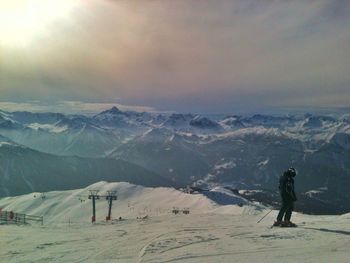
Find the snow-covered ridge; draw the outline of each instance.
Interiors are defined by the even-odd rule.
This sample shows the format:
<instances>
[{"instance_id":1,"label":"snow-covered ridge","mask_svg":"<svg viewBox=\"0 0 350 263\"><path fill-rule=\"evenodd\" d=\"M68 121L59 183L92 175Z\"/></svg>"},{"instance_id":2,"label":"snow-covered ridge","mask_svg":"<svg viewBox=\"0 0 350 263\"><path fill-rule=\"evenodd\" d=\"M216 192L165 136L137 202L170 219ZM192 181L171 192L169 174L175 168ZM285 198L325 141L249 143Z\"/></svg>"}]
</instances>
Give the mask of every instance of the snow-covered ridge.
<instances>
[{"instance_id":1,"label":"snow-covered ridge","mask_svg":"<svg viewBox=\"0 0 350 263\"><path fill-rule=\"evenodd\" d=\"M124 111L119 110L116 106L91 117L79 115L65 115L57 113L4 112L0 112L0 128L20 129L24 127L34 130L42 130L53 133L58 133L73 130L78 126L85 124L115 130L126 129L133 134L139 134L143 132L148 128L164 127L177 132L184 132L196 134L225 134L233 132L234 135L252 133L265 133L278 136L282 135L296 139L309 139L313 137L325 140L329 139L337 133L350 133L350 123L346 118L342 117L336 118L332 116L316 115L309 114L297 116L274 116L257 114L252 116L244 117L236 115L227 116L217 120L206 116L187 114L180 114L176 113L170 114L144 113Z\"/></svg>"},{"instance_id":2,"label":"snow-covered ridge","mask_svg":"<svg viewBox=\"0 0 350 263\"><path fill-rule=\"evenodd\" d=\"M14 142L6 137L5 137L1 135L0 136L0 147L7 146L5 147L20 148L27 148Z\"/></svg>"},{"instance_id":3,"label":"snow-covered ridge","mask_svg":"<svg viewBox=\"0 0 350 263\"><path fill-rule=\"evenodd\" d=\"M88 198L89 190L97 190L99 195L105 195L110 191L115 191L119 199L114 202L112 214L115 218L120 216L124 218L134 218L146 215L151 216L156 216L164 214L170 214L173 208L184 209L189 209L191 213L209 213L219 209L220 213L224 213L241 214L247 211L251 212L255 208L249 206L249 202L241 198L236 197L229 191L222 188L213 189L210 194L214 195L221 194L220 198L235 199L246 206L240 207L232 203L226 209L204 195L200 194L188 194L173 188L167 188L163 187L153 188L145 187L123 182L108 183L103 181L89 186L83 189L64 191L58 191L48 192L44 194L38 193L33 193L15 197L9 197L0 199L0 208L7 211L44 216L45 222L54 223L66 222L69 218L73 221L78 221L89 222L91 218L91 202ZM97 201L97 219L103 221L106 215L107 209L107 205L106 200L102 199Z\"/></svg>"},{"instance_id":4,"label":"snow-covered ridge","mask_svg":"<svg viewBox=\"0 0 350 263\"><path fill-rule=\"evenodd\" d=\"M28 127L34 130L38 130L41 129L49 132L56 133L60 133L65 131L69 128L68 127L67 125L63 126L58 126L50 124L42 124L36 123L32 123L27 126Z\"/></svg>"},{"instance_id":5,"label":"snow-covered ridge","mask_svg":"<svg viewBox=\"0 0 350 263\"><path fill-rule=\"evenodd\" d=\"M0 142L0 147L4 146L5 145L9 146L14 145L12 143L8 142Z\"/></svg>"}]
</instances>

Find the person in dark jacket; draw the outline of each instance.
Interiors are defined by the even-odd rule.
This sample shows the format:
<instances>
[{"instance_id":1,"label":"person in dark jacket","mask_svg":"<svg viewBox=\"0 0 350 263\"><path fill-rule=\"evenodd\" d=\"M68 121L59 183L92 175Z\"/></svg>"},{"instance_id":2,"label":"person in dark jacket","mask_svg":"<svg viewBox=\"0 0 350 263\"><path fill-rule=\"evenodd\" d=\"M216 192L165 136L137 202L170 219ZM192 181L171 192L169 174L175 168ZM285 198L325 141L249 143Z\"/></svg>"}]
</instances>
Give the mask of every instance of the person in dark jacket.
<instances>
[{"instance_id":1,"label":"person in dark jacket","mask_svg":"<svg viewBox=\"0 0 350 263\"><path fill-rule=\"evenodd\" d=\"M294 189L294 178L297 174L295 169L293 168L289 168L280 178L279 185L279 189L282 201L282 205L276 220L274 224L274 226L286 226L291 227L296 226L295 224L290 221L294 207L294 202L297 200L296 195ZM283 218L284 216L284 222L283 220L282 222Z\"/></svg>"}]
</instances>

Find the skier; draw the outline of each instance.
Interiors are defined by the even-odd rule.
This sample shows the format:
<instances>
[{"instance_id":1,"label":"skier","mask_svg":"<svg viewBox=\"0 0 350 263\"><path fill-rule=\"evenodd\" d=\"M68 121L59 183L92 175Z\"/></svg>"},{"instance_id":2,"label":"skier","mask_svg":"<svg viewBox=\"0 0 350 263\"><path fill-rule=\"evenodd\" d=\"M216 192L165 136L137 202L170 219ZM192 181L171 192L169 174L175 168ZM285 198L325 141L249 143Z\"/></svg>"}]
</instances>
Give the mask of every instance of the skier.
<instances>
[{"instance_id":1,"label":"skier","mask_svg":"<svg viewBox=\"0 0 350 263\"><path fill-rule=\"evenodd\" d=\"M297 200L294 189L294 177L295 177L297 173L295 169L296 168L291 167L286 171L284 173L280 178L279 184L279 188L282 200L282 206L277 217L277 219L274 223L273 226L291 227L296 227L296 224L295 224L290 221L292 213L294 206L294 202L297 201ZM284 215L284 221L282 221L283 217Z\"/></svg>"}]
</instances>

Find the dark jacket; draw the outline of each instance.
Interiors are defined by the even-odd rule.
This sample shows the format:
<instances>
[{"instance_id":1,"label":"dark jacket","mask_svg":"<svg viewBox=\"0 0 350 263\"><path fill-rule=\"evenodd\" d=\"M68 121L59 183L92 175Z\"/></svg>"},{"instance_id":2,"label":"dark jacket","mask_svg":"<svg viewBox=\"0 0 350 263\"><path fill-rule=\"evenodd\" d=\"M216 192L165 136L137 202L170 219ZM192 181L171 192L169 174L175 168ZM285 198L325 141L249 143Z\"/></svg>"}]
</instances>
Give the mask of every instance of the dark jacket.
<instances>
[{"instance_id":1,"label":"dark jacket","mask_svg":"<svg viewBox=\"0 0 350 263\"><path fill-rule=\"evenodd\" d=\"M289 202L293 202L297 200L296 195L294 189L294 180L292 176L287 172L285 172L280 178L279 184L279 188L281 196L283 200Z\"/></svg>"}]
</instances>

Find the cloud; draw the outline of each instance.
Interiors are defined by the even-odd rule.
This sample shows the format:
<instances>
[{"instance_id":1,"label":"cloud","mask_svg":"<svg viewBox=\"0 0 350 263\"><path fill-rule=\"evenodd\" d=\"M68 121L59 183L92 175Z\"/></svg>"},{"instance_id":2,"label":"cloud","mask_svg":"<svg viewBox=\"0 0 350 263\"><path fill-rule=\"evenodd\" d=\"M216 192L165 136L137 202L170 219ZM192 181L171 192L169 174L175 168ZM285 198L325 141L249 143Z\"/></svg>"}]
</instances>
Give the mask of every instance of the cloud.
<instances>
[{"instance_id":1,"label":"cloud","mask_svg":"<svg viewBox=\"0 0 350 263\"><path fill-rule=\"evenodd\" d=\"M39 101L32 101L28 102L0 102L0 109L6 111L14 112L15 111L45 112L56 112L70 114L83 114L92 115L111 108L115 106L119 108L120 110L125 111L148 112L154 112L156 111L153 107L139 106L124 105L117 103L96 103L77 101L59 101L55 103L51 104L44 104Z\"/></svg>"},{"instance_id":2,"label":"cloud","mask_svg":"<svg viewBox=\"0 0 350 263\"><path fill-rule=\"evenodd\" d=\"M227 111L235 105L241 107L286 105L290 106L309 105L321 106L350 105L350 32L348 28L350 7L349 1L281 1L226 0L214 1L204 0L102 1L83 1L69 19L61 20L53 24L26 49L1 49L0 72L0 92L4 99L55 101L59 100L102 101L118 97L125 104L149 105L158 109L179 110L185 109L207 111Z\"/></svg>"}]
</instances>

